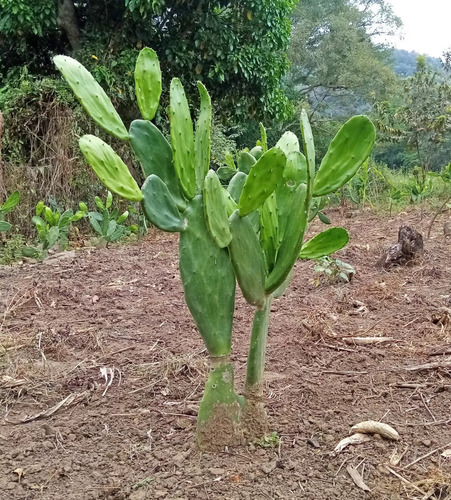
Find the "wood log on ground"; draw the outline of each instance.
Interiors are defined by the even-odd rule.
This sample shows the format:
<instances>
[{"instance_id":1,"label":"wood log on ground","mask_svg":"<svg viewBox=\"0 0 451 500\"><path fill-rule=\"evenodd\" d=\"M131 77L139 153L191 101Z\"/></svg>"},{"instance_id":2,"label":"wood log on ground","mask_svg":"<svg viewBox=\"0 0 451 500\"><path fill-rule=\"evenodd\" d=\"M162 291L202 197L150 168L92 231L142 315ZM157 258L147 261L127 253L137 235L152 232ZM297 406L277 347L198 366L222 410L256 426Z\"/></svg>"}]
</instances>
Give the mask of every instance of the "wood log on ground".
<instances>
[{"instance_id":1,"label":"wood log on ground","mask_svg":"<svg viewBox=\"0 0 451 500\"><path fill-rule=\"evenodd\" d=\"M407 226L401 226L398 233L398 242L385 251L378 263L379 266L385 269L389 269L396 266L403 266L413 262L412 261L423 251L423 236L415 230Z\"/></svg>"}]
</instances>

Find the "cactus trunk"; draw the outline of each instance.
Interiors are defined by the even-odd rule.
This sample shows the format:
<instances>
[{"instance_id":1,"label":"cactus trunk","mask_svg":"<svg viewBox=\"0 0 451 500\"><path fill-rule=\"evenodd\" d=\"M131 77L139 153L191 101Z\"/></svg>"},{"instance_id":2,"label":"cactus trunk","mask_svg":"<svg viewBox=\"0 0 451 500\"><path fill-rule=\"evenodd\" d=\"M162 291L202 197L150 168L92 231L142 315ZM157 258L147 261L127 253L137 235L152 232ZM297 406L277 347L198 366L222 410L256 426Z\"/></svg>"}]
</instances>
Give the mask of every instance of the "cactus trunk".
<instances>
[{"instance_id":1,"label":"cactus trunk","mask_svg":"<svg viewBox=\"0 0 451 500\"><path fill-rule=\"evenodd\" d=\"M244 394L246 400L242 415L243 425L243 429L246 439L252 439L260 438L268 431L268 422L266 412L264 406L264 397L263 388L266 348L270 312L272 297L270 296L265 299L263 307L256 310L254 317L249 352L247 362L247 369Z\"/></svg>"},{"instance_id":2,"label":"cactus trunk","mask_svg":"<svg viewBox=\"0 0 451 500\"><path fill-rule=\"evenodd\" d=\"M211 357L211 370L205 386L203 397L200 405L197 422L197 443L202 450L217 451L222 449L226 446L230 447L243 444L243 434L241 426L241 410L244 403L244 397L236 395L234 387L234 371L229 355L218 357Z\"/></svg>"}]
</instances>

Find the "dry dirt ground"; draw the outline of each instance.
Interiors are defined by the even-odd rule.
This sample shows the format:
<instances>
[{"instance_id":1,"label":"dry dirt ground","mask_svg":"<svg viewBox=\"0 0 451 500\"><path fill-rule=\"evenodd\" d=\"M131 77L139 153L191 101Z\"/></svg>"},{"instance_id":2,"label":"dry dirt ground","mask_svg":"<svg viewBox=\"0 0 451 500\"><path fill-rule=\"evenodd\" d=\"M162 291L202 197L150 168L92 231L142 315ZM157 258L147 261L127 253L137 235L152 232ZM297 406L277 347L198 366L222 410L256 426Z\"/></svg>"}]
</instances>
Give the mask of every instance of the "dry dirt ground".
<instances>
[{"instance_id":1,"label":"dry dirt ground","mask_svg":"<svg viewBox=\"0 0 451 500\"><path fill-rule=\"evenodd\" d=\"M196 414L207 370L206 353L184 301L177 265L177 236L154 232L137 244L106 249L84 249L41 264L26 264L0 268L0 498L8 499L233 499L451 499L451 350L451 240L444 240L441 221L437 222L422 258L413 266L386 272L374 266L384 249L396 242L399 225L407 223L424 234L429 217L413 212L389 218L362 212L346 220L337 212L329 212L334 223L349 227L352 242L338 255L358 271L350 284L314 283L313 262L299 262L288 294L273 303L267 361L266 395L273 436L243 448L225 450L220 454L198 453L194 440ZM334 454L334 446L349 433L352 425L369 419L388 423L401 434L398 442L377 437ZM250 332L252 311L239 296L237 300L233 350L238 382L242 382ZM359 488L348 473L355 468L370 491ZM381 342L361 345L352 337L380 337Z\"/></svg>"}]
</instances>

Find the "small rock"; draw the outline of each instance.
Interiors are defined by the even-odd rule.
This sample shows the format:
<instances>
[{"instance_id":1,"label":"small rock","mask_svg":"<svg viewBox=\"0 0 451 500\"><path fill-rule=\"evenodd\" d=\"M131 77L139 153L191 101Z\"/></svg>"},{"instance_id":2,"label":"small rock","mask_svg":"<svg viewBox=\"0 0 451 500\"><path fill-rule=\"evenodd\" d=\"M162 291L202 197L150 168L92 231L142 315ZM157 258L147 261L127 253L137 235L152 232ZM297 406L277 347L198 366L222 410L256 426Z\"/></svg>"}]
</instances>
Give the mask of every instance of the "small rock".
<instances>
[{"instance_id":1,"label":"small rock","mask_svg":"<svg viewBox=\"0 0 451 500\"><path fill-rule=\"evenodd\" d=\"M225 474L225 470L222 468L209 468L208 470L210 474L217 476L221 476Z\"/></svg>"},{"instance_id":2,"label":"small rock","mask_svg":"<svg viewBox=\"0 0 451 500\"><path fill-rule=\"evenodd\" d=\"M261 468L261 469L264 473L269 474L276 469L277 465L277 460L274 460L270 462L262 465Z\"/></svg>"},{"instance_id":3,"label":"small rock","mask_svg":"<svg viewBox=\"0 0 451 500\"><path fill-rule=\"evenodd\" d=\"M165 498L167 495L167 491L165 490L156 490L154 493L154 498Z\"/></svg>"},{"instance_id":4,"label":"small rock","mask_svg":"<svg viewBox=\"0 0 451 500\"><path fill-rule=\"evenodd\" d=\"M17 484L17 483L11 481L7 483L5 487L6 490L11 490L16 488Z\"/></svg>"},{"instance_id":5,"label":"small rock","mask_svg":"<svg viewBox=\"0 0 451 500\"><path fill-rule=\"evenodd\" d=\"M430 447L432 445L432 441L428 439L424 439L422 442L423 445L427 447Z\"/></svg>"},{"instance_id":6,"label":"small rock","mask_svg":"<svg viewBox=\"0 0 451 500\"><path fill-rule=\"evenodd\" d=\"M307 443L315 448L320 448L320 445L316 437L312 437L307 439Z\"/></svg>"}]
</instances>

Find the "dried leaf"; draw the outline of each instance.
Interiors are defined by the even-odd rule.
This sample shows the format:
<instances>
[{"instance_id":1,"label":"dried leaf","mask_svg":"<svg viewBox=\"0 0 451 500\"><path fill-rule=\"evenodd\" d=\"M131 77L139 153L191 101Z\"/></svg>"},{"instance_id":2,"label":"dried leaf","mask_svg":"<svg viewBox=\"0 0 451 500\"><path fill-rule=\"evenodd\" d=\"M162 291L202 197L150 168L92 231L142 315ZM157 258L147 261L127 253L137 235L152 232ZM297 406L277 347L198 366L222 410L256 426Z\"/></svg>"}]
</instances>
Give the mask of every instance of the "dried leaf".
<instances>
[{"instance_id":1,"label":"dried leaf","mask_svg":"<svg viewBox=\"0 0 451 500\"><path fill-rule=\"evenodd\" d=\"M355 425L351 428L351 432L357 432L367 434L378 434L387 439L394 440L399 440L400 437L398 432L394 428L387 424L375 421L370 420L359 423Z\"/></svg>"},{"instance_id":2,"label":"dried leaf","mask_svg":"<svg viewBox=\"0 0 451 500\"><path fill-rule=\"evenodd\" d=\"M343 439L338 443L334 449L334 453L339 453L344 450L347 446L352 445L361 444L372 440L373 439L369 436L365 434L361 433L356 433L352 435Z\"/></svg>"},{"instance_id":3,"label":"dried leaf","mask_svg":"<svg viewBox=\"0 0 451 500\"><path fill-rule=\"evenodd\" d=\"M442 457L447 458L451 458L451 449L447 449L445 450L441 453L441 455Z\"/></svg>"},{"instance_id":4,"label":"dried leaf","mask_svg":"<svg viewBox=\"0 0 451 500\"><path fill-rule=\"evenodd\" d=\"M360 488L365 491L371 491L369 487L364 483L363 479L357 470L350 466L346 466L348 467L346 469L349 474L356 485Z\"/></svg>"}]
</instances>

